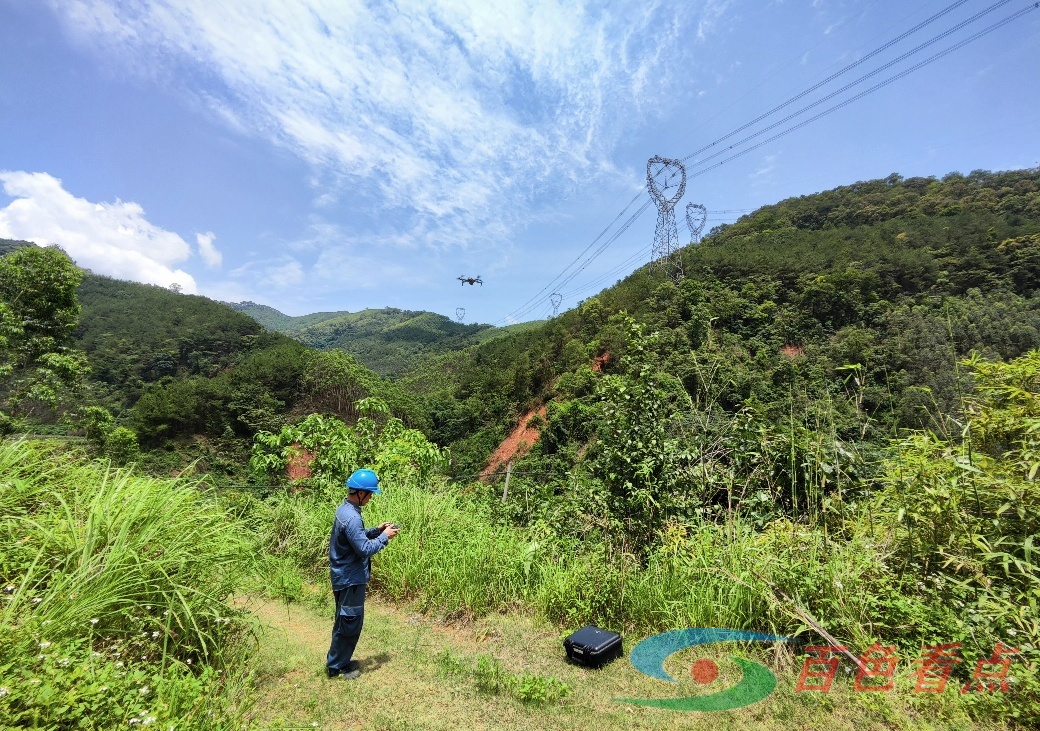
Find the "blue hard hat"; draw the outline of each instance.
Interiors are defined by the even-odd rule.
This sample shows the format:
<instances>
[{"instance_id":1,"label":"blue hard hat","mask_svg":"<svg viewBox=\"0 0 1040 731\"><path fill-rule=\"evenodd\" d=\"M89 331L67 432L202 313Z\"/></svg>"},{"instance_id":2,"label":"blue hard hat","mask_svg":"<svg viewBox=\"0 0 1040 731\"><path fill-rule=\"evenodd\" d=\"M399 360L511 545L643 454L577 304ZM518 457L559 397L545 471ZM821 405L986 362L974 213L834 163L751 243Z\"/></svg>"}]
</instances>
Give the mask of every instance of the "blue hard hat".
<instances>
[{"instance_id":1,"label":"blue hard hat","mask_svg":"<svg viewBox=\"0 0 1040 731\"><path fill-rule=\"evenodd\" d=\"M352 473L346 482L346 486L352 489L366 491L377 494L381 494L378 477L374 471L370 469L358 469Z\"/></svg>"}]
</instances>

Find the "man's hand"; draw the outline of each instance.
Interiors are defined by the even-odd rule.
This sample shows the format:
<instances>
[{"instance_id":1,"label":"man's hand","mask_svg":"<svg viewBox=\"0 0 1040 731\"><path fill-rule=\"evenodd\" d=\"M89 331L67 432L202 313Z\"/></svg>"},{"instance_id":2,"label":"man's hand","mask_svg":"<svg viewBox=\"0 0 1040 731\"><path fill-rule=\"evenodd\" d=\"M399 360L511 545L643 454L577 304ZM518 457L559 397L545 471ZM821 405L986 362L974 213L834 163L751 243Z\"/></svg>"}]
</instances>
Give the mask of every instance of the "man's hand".
<instances>
[{"instance_id":1,"label":"man's hand","mask_svg":"<svg viewBox=\"0 0 1040 731\"><path fill-rule=\"evenodd\" d=\"M399 532L399 528L393 523L388 522L381 524L382 533L386 535L388 540L392 540Z\"/></svg>"}]
</instances>

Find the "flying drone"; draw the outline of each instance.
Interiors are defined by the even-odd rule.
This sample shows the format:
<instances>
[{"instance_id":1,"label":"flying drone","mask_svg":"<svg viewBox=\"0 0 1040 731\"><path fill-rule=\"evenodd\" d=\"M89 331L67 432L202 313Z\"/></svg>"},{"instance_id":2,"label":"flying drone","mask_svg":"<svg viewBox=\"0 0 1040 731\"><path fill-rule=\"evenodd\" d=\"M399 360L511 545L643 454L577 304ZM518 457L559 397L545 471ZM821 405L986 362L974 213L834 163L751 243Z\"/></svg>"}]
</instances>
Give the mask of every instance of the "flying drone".
<instances>
[{"instance_id":1,"label":"flying drone","mask_svg":"<svg viewBox=\"0 0 1040 731\"><path fill-rule=\"evenodd\" d=\"M476 284L480 284L482 286L483 283L481 278L479 275L475 277L467 277L463 275L458 277L458 279L462 285L468 284L472 285Z\"/></svg>"}]
</instances>

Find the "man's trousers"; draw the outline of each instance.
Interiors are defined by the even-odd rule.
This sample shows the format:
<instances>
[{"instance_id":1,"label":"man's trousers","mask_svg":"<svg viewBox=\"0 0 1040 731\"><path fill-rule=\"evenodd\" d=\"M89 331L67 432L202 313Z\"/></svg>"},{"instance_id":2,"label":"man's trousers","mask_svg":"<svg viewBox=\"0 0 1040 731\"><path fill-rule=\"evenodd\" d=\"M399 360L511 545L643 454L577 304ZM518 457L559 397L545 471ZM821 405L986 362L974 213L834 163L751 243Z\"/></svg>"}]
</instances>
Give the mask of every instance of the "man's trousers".
<instances>
[{"instance_id":1,"label":"man's trousers","mask_svg":"<svg viewBox=\"0 0 1040 731\"><path fill-rule=\"evenodd\" d=\"M367 585L360 584L333 591L336 601L336 611L330 648L327 657L327 669L332 674L346 672L362 631L364 615L364 605Z\"/></svg>"}]
</instances>

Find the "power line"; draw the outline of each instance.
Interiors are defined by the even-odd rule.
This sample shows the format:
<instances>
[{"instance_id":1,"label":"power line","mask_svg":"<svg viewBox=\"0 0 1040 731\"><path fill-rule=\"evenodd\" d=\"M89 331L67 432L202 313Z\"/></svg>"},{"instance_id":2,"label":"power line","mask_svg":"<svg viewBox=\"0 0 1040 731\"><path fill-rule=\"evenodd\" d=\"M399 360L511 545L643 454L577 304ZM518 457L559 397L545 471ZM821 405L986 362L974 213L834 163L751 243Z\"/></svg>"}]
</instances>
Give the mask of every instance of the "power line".
<instances>
[{"instance_id":1,"label":"power line","mask_svg":"<svg viewBox=\"0 0 1040 731\"><path fill-rule=\"evenodd\" d=\"M899 63L952 34L1002 6L1007 4L1011 0L999 0L996 4L930 39L924 43L906 52L859 78L830 93L780 120L734 143L725 149L696 162L698 165L725 154L730 150L788 122L792 119L826 102ZM804 93L794 97L765 115L759 117L756 122L804 95ZM699 151L682 158L684 162L717 143L713 143ZM957 45L955 49L981 36L975 35ZM1021 14L1028 12L1033 8L1027 8L1003 22L1008 22ZM1002 23L980 32L984 34L1004 23ZM929 58L929 62L935 60L946 53ZM752 122L739 128L743 130L752 125ZM910 68L915 70L924 64L920 64ZM847 66L840 74L853 66ZM836 78L837 74L827 80ZM735 134L731 132L726 138Z\"/></svg>"},{"instance_id":2,"label":"power line","mask_svg":"<svg viewBox=\"0 0 1040 731\"><path fill-rule=\"evenodd\" d=\"M759 83L752 87L745 93L732 101L729 105L722 108L704 121L709 122L715 119L725 112L732 108L740 101L746 98L777 76L792 66L799 65L801 59L824 44L829 39L825 38L799 54L796 58L770 75L763 78ZM862 7L860 11L849 16L839 23L831 28L826 35L831 36L834 32L843 28L856 18L862 15L875 6L879 0L875 0ZM691 136L692 132L681 136L676 142Z\"/></svg>"},{"instance_id":3,"label":"power line","mask_svg":"<svg viewBox=\"0 0 1040 731\"><path fill-rule=\"evenodd\" d=\"M536 294L521 305L515 310L499 320L496 324L500 324L508 320L523 315L520 311L532 303L539 299L540 295L548 290L573 266L593 247L628 210L633 205L641 198L642 192L636 194L633 198L622 210L592 241L586 248L551 281L547 284Z\"/></svg>"},{"instance_id":4,"label":"power line","mask_svg":"<svg viewBox=\"0 0 1040 731\"><path fill-rule=\"evenodd\" d=\"M892 40L871 52L858 61L848 65L834 74L748 123L716 140L700 150L686 157L684 161L725 140L808 94L916 32L927 25L942 17L966 2L968 0L958 0L951 5ZM528 300L511 313L502 318L501 322L520 317L530 311L529 305L533 304L578 262L642 196L641 192L636 195L594 240L551 281ZM574 277L569 277L555 288L560 289ZM594 260L605 247L601 247L589 260ZM1000 0L998 6L1011 1ZM586 264L577 270L579 272L585 269Z\"/></svg>"},{"instance_id":5,"label":"power line","mask_svg":"<svg viewBox=\"0 0 1040 731\"><path fill-rule=\"evenodd\" d=\"M682 159L684 162L761 121L798 100L806 96L877 55L961 6L969 0L958 0L951 5L888 42L870 52L858 60L844 67L826 78L769 110L749 122L719 138ZM985 14L1012 0L1001 0L996 5L982 12Z\"/></svg>"},{"instance_id":6,"label":"power line","mask_svg":"<svg viewBox=\"0 0 1040 731\"><path fill-rule=\"evenodd\" d=\"M836 111L859 99L872 93L947 55L1001 27L1040 7L1040 2L1036 2L1032 6L1025 8L942 51L924 60L860 93L853 96L757 144L743 150L715 164L687 175L691 178L702 175L736 158L748 153Z\"/></svg>"},{"instance_id":7,"label":"power line","mask_svg":"<svg viewBox=\"0 0 1040 731\"><path fill-rule=\"evenodd\" d=\"M728 157L715 164L691 174L690 178L701 175L825 116L947 55L1039 7L1040 2L1028 7L876 85L757 144ZM581 273L630 227L649 206L649 201L645 202L627 221L568 276L563 276L573 267L595 246L640 198L640 192L623 209L577 257L548 284L499 323L522 317L537 307L541 300L541 295L555 285L555 290L559 291ZM729 146L724 150L694 163L701 164L722 155L836 96L959 30L1005 4L1011 0L1000 0L995 4L869 73L777 122ZM833 80L964 4L965 0L956 2L856 61L748 123L682 159L687 160L727 139ZM584 287L567 294L568 296L588 288Z\"/></svg>"}]
</instances>

